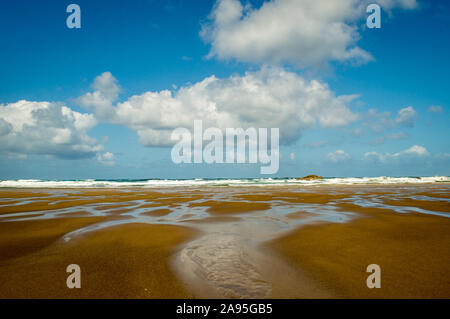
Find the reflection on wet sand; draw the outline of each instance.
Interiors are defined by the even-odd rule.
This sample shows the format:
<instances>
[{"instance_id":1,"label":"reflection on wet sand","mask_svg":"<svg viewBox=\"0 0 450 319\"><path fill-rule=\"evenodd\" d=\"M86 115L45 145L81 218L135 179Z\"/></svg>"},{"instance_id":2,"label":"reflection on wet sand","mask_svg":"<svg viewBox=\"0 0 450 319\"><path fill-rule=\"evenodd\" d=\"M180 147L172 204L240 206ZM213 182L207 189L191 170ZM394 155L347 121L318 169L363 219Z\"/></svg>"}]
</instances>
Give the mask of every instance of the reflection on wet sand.
<instances>
[{"instance_id":1,"label":"reflection on wet sand","mask_svg":"<svg viewBox=\"0 0 450 319\"><path fill-rule=\"evenodd\" d=\"M291 186L273 187L178 187L159 189L71 189L0 190L0 281L5 283L0 289L0 297L186 297L281 298L350 297L437 297L450 297L450 284L441 278L450 264L447 251L450 246L450 184L426 184L422 185ZM56 288L42 283L42 278L50 278L62 260L77 264L77 258L87 265L98 264L121 289L103 290L97 280L92 279L90 288L75 293L60 285ZM388 290L369 291L365 285L365 265L377 260L393 286ZM410 289L401 288L399 284L418 274L424 279L409 282ZM165 276L174 290L168 289L157 279ZM24 282L21 272L35 274ZM400 267L399 263L414 264L416 268ZM156 248L154 242L160 242L161 250ZM81 246L85 254L78 254ZM60 275L65 277L64 266ZM381 243L374 246L367 243Z\"/></svg>"}]
</instances>

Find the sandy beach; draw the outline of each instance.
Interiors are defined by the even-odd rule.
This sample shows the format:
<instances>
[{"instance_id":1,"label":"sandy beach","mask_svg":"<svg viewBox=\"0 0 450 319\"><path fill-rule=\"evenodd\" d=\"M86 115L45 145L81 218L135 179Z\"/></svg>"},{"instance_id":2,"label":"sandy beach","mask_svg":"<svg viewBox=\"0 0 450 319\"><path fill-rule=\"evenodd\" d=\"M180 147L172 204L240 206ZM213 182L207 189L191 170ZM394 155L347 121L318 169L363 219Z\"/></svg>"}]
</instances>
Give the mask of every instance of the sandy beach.
<instances>
[{"instance_id":1,"label":"sandy beach","mask_svg":"<svg viewBox=\"0 0 450 319\"><path fill-rule=\"evenodd\" d=\"M450 263L450 185L436 183L417 185L325 185L309 187L286 186L278 187L185 187L141 189L135 188L113 189L0 189L0 298L286 298L450 298L450 282L447 273ZM82 289L68 289L66 284L68 264L80 264L82 275ZM377 263L381 268L381 289L369 289L366 285L366 266Z\"/></svg>"}]
</instances>

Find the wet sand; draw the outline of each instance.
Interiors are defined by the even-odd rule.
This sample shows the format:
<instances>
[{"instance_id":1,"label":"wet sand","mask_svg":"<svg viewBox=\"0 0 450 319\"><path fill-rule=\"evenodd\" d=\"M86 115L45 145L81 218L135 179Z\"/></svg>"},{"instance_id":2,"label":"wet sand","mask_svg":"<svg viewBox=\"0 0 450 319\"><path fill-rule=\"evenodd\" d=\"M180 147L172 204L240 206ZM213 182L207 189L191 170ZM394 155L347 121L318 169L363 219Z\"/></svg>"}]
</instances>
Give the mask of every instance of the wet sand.
<instances>
[{"instance_id":1,"label":"wet sand","mask_svg":"<svg viewBox=\"0 0 450 319\"><path fill-rule=\"evenodd\" d=\"M238 298L450 298L450 284L446 272L450 265L450 184L426 184L422 185L376 185L296 187L188 187L149 189L0 189L0 298L11 298ZM73 263L80 264L82 271L82 289L66 288L66 266ZM381 265L382 289L367 289L365 268L372 263Z\"/></svg>"},{"instance_id":2,"label":"wet sand","mask_svg":"<svg viewBox=\"0 0 450 319\"><path fill-rule=\"evenodd\" d=\"M134 223L121 226L114 226L110 228L87 234L68 243L57 241L43 248L15 258L2 258L0 262L0 298L188 298L192 296L174 275L170 268L169 261L170 256L175 253L175 247L193 236L195 231L180 226L139 224ZM81 289L68 289L66 285L67 274L66 267L70 264L78 264L81 269Z\"/></svg>"},{"instance_id":3,"label":"wet sand","mask_svg":"<svg viewBox=\"0 0 450 319\"><path fill-rule=\"evenodd\" d=\"M450 281L448 274L450 263L450 222L444 217L415 214L394 214L375 209L367 209L361 218L344 224L323 224L306 226L267 245L281 252L294 265L307 272L310 276L335 293L338 298L450 298ZM381 269L381 289L367 289L366 280L369 275L366 271L368 264L378 264Z\"/></svg>"}]
</instances>

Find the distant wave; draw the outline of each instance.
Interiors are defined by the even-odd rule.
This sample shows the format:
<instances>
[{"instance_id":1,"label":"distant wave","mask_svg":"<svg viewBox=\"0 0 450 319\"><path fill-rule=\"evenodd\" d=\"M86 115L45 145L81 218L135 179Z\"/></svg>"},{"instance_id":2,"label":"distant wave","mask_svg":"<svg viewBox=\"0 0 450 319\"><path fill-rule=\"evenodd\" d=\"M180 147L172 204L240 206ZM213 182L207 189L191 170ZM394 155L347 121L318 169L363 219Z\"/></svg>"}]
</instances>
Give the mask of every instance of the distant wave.
<instances>
[{"instance_id":1,"label":"distant wave","mask_svg":"<svg viewBox=\"0 0 450 319\"><path fill-rule=\"evenodd\" d=\"M141 188L173 187L192 186L266 186L299 185L307 186L310 185L332 185L397 184L414 184L437 183L446 183L450 182L450 176L418 177L383 177L353 177L337 178L331 177L314 180L303 180L292 178L254 178L232 179L182 179L178 180L170 179L156 179L134 180L130 179L98 180L91 179L83 180L40 180L32 179L6 180L0 181L0 188L130 188L134 187Z\"/></svg>"}]
</instances>

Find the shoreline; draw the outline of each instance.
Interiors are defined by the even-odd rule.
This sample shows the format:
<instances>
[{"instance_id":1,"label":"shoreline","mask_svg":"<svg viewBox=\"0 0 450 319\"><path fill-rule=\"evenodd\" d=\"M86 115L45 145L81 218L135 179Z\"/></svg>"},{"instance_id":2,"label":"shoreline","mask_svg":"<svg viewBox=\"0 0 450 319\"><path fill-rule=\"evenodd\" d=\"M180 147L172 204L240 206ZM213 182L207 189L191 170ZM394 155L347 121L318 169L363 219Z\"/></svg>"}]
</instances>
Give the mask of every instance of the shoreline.
<instances>
[{"instance_id":1,"label":"shoreline","mask_svg":"<svg viewBox=\"0 0 450 319\"><path fill-rule=\"evenodd\" d=\"M327 185L335 186L340 185L395 185L408 184L417 185L442 183L446 184L450 183L450 176L420 176L412 177L404 176L390 177L386 176L366 177L321 177L313 175L302 177L286 177L266 178L262 177L244 178L201 178L179 179L93 179L71 180L47 180L31 179L9 180L0 180L0 188L17 189L46 188L63 189L78 188L85 189L110 188L115 189L138 188L163 188L186 187L234 187L273 186L283 186L287 185L300 186Z\"/></svg>"},{"instance_id":2,"label":"shoreline","mask_svg":"<svg viewBox=\"0 0 450 319\"><path fill-rule=\"evenodd\" d=\"M206 188L224 188L228 187L233 188L257 188L261 187L263 188L267 187L268 188L272 187L276 188L281 187L341 187L375 187L379 186L382 187L411 186L450 185L450 181L431 181L429 182L424 182L410 183L406 182L376 183L297 183L259 184L237 184L229 185L225 184L221 185L208 184L200 185L191 184L183 185L172 185L138 186L130 186L126 185L122 186L0 186L0 190L59 190L57 189L66 190L145 190L185 188L197 189Z\"/></svg>"}]
</instances>

